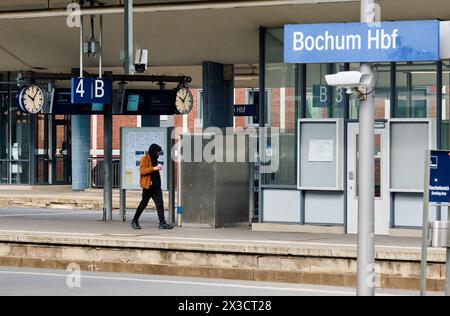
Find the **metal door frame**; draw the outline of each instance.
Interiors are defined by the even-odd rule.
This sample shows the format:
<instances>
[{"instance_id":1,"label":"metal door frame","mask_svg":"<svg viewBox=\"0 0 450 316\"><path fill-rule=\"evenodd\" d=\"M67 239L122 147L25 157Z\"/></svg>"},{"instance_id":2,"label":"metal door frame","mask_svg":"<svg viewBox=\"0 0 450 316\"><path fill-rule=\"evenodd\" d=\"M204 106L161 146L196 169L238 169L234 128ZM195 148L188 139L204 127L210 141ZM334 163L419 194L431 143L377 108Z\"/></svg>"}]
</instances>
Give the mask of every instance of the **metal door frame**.
<instances>
[{"instance_id":1,"label":"metal door frame","mask_svg":"<svg viewBox=\"0 0 450 316\"><path fill-rule=\"evenodd\" d=\"M390 209L390 178L389 144L390 140L389 133L389 124L384 121L384 128L376 128L375 133L381 135L381 192L379 198L375 197L375 233L379 235L389 235L391 210ZM356 164L356 136L359 130L359 123L353 122L348 122L347 147L347 184L346 188L347 192L347 233L352 234L357 233L357 225L358 203L355 186L357 185L356 179L357 175ZM382 214L382 217L377 217L377 214ZM350 176L353 171L353 180Z\"/></svg>"},{"instance_id":2,"label":"metal door frame","mask_svg":"<svg viewBox=\"0 0 450 316\"><path fill-rule=\"evenodd\" d=\"M51 146L51 160L52 180L52 184L59 185L66 185L71 184L71 162L72 158L71 151L71 123L70 116L65 116L65 119L52 119L52 128L51 139L52 137ZM56 162L57 158L61 158L56 156L57 130L57 126L65 126L65 140L67 143L67 157L63 158L64 164L64 168L65 180L61 181L57 181L56 174Z\"/></svg>"}]
</instances>

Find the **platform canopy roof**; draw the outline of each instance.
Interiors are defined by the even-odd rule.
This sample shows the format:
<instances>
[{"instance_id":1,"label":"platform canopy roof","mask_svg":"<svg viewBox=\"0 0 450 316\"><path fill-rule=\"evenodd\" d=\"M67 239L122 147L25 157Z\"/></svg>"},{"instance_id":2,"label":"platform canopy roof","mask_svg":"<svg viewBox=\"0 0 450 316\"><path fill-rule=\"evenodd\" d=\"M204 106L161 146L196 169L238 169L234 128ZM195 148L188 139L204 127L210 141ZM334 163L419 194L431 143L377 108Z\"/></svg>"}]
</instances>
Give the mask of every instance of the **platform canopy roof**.
<instances>
[{"instance_id":1,"label":"platform canopy roof","mask_svg":"<svg viewBox=\"0 0 450 316\"><path fill-rule=\"evenodd\" d=\"M253 67L259 63L258 44L258 27L280 27L288 23L308 23L358 21L360 12L360 1L350 0L281 0L251 1L151 0L135 0L134 42L138 47L149 49L151 66L162 72L175 72L197 68L204 60ZM34 70L57 71L66 71L79 66L79 29L67 27L65 8L72 1L54 0L1 0L0 5L0 71ZM450 19L450 8L447 0L385 0L377 2L381 5L381 15L383 20L440 19L445 20ZM104 66L119 72L121 67L120 53L124 45L124 33L123 0L102 0L103 10L96 9L95 13L104 12ZM86 59L86 66L96 66L96 60Z\"/></svg>"}]
</instances>

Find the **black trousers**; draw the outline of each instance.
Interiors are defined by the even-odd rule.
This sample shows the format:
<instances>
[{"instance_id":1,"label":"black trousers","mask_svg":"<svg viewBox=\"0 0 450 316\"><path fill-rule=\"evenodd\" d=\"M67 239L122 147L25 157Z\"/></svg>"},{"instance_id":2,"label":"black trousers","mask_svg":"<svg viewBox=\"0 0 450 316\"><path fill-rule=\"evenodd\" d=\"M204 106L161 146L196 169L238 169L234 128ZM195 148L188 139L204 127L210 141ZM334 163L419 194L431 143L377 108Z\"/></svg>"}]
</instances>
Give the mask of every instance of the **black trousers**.
<instances>
[{"instance_id":1,"label":"black trousers","mask_svg":"<svg viewBox=\"0 0 450 316\"><path fill-rule=\"evenodd\" d=\"M164 204L162 191L160 187L152 187L149 189L143 189L142 199L136 211L134 218L135 221L139 220L142 213L148 205L151 198L152 198L156 206L157 210L158 218L160 223L165 223Z\"/></svg>"}]
</instances>

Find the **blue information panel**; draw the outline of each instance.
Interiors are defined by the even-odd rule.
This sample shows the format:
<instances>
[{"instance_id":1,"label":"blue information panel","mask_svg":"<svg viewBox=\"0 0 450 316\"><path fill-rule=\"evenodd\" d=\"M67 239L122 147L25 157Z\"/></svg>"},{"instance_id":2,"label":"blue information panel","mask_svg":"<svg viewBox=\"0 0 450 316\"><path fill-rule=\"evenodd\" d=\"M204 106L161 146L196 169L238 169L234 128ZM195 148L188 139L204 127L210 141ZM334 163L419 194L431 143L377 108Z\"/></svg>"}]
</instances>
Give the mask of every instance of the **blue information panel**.
<instances>
[{"instance_id":1,"label":"blue information panel","mask_svg":"<svg viewBox=\"0 0 450 316\"><path fill-rule=\"evenodd\" d=\"M331 86L325 85L314 85L313 88L313 107L329 107L332 105L333 89Z\"/></svg>"},{"instance_id":2,"label":"blue information panel","mask_svg":"<svg viewBox=\"0 0 450 316\"><path fill-rule=\"evenodd\" d=\"M238 117L243 116L257 116L257 106L254 104L244 104L240 105L234 105L234 116Z\"/></svg>"},{"instance_id":3,"label":"blue information panel","mask_svg":"<svg viewBox=\"0 0 450 316\"><path fill-rule=\"evenodd\" d=\"M430 160L429 165L430 169L429 190L429 204L449 204L450 200L450 151L431 151L430 156Z\"/></svg>"},{"instance_id":4,"label":"blue information panel","mask_svg":"<svg viewBox=\"0 0 450 316\"><path fill-rule=\"evenodd\" d=\"M317 24L286 25L284 29L284 38L285 42L284 53L284 63L319 63L352 62L411 61L436 61L440 59L439 28L439 21L435 20L417 21L380 22L377 27L364 23L339 23Z\"/></svg>"},{"instance_id":5,"label":"blue information panel","mask_svg":"<svg viewBox=\"0 0 450 316\"><path fill-rule=\"evenodd\" d=\"M92 80L92 103L101 104L111 104L111 100L112 84L110 80L102 78L96 78Z\"/></svg>"},{"instance_id":6,"label":"blue information panel","mask_svg":"<svg viewBox=\"0 0 450 316\"><path fill-rule=\"evenodd\" d=\"M90 78L72 78L71 81L71 103L74 104L88 104L92 103L91 90L92 92L91 86L92 82Z\"/></svg>"},{"instance_id":7,"label":"blue information panel","mask_svg":"<svg viewBox=\"0 0 450 316\"><path fill-rule=\"evenodd\" d=\"M111 104L111 97L112 85L111 81L106 79L100 78L72 78L71 83L71 103L76 104Z\"/></svg>"},{"instance_id":8,"label":"blue information panel","mask_svg":"<svg viewBox=\"0 0 450 316\"><path fill-rule=\"evenodd\" d=\"M344 107L346 100L346 89L338 87L336 88L326 85L313 85L313 107L329 107L333 105L333 100L336 107Z\"/></svg>"}]
</instances>

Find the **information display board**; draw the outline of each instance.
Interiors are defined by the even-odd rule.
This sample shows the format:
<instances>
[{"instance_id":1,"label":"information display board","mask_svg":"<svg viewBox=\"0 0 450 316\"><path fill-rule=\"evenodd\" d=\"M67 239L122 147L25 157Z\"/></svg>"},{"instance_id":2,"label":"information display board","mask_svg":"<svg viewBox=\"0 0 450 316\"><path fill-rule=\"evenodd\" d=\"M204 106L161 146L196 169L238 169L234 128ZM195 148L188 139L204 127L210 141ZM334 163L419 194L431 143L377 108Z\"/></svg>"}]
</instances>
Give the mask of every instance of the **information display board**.
<instances>
[{"instance_id":1,"label":"information display board","mask_svg":"<svg viewBox=\"0 0 450 316\"><path fill-rule=\"evenodd\" d=\"M431 150L429 158L429 203L432 205L450 205L450 151L445 151Z\"/></svg>"},{"instance_id":2,"label":"information display board","mask_svg":"<svg viewBox=\"0 0 450 316\"><path fill-rule=\"evenodd\" d=\"M173 115L175 112L176 95L177 91L176 89L170 90L143 90L133 89L131 90L125 90L122 97L121 112L120 114L129 115Z\"/></svg>"},{"instance_id":3,"label":"information display board","mask_svg":"<svg viewBox=\"0 0 450 316\"><path fill-rule=\"evenodd\" d=\"M302 119L298 121L298 166L297 170L298 184L298 189L302 190L321 191L342 191L343 189L343 134L343 119L322 119L318 120L310 119Z\"/></svg>"},{"instance_id":4,"label":"information display board","mask_svg":"<svg viewBox=\"0 0 450 316\"><path fill-rule=\"evenodd\" d=\"M424 174L423 169L425 158L423 153L425 149L435 148L435 136L436 126L435 119L391 119L389 122L390 144L389 154L390 166L390 192L422 193L424 180Z\"/></svg>"},{"instance_id":5,"label":"information display board","mask_svg":"<svg viewBox=\"0 0 450 316\"><path fill-rule=\"evenodd\" d=\"M42 112L43 114L64 115L87 115L104 114L104 104L95 103L89 104L73 104L71 101L71 90L64 88L56 88L51 91L50 104L49 108L47 110Z\"/></svg>"},{"instance_id":6,"label":"information display board","mask_svg":"<svg viewBox=\"0 0 450 316\"><path fill-rule=\"evenodd\" d=\"M145 127L141 128L121 128L121 189L128 190L140 190L140 160L146 153L151 145L154 143L162 147L163 153L159 158L159 163L162 167L161 173L161 187L163 191L168 189L168 177L170 157L170 153L171 149L169 143L170 128L158 127Z\"/></svg>"}]
</instances>

